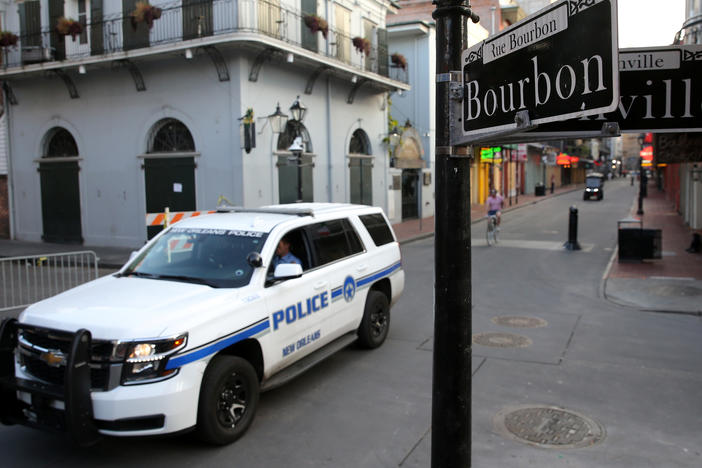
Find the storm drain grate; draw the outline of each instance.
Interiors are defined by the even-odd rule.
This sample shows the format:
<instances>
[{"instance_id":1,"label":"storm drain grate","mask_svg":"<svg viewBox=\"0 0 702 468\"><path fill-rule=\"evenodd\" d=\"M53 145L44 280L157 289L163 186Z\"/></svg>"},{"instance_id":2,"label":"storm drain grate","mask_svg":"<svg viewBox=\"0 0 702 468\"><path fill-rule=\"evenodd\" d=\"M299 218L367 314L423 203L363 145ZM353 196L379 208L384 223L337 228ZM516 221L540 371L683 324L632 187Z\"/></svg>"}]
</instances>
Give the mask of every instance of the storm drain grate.
<instances>
[{"instance_id":1,"label":"storm drain grate","mask_svg":"<svg viewBox=\"0 0 702 468\"><path fill-rule=\"evenodd\" d=\"M506 348L511 347L526 347L532 345L532 340L524 336L514 334L497 332L491 333L481 333L473 335L473 343L485 346Z\"/></svg>"},{"instance_id":2,"label":"storm drain grate","mask_svg":"<svg viewBox=\"0 0 702 468\"><path fill-rule=\"evenodd\" d=\"M516 316L500 316L492 318L493 323L504 326L522 328L536 328L545 327L548 325L547 321L539 318L534 317Z\"/></svg>"},{"instance_id":3,"label":"storm drain grate","mask_svg":"<svg viewBox=\"0 0 702 468\"><path fill-rule=\"evenodd\" d=\"M605 431L603 427L593 420L585 416L572 411L550 406L542 406L531 407L505 408L496 415L494 420L497 430L511 439L537 446L544 448L580 448L590 446L600 442L605 438Z\"/></svg>"}]
</instances>

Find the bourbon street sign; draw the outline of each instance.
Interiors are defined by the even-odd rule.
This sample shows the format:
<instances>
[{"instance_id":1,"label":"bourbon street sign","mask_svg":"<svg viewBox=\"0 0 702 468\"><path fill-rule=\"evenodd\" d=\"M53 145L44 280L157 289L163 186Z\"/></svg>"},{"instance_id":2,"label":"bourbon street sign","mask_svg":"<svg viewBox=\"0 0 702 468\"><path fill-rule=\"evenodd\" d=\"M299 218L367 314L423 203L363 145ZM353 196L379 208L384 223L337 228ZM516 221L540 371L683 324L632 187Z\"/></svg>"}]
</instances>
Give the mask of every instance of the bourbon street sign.
<instances>
[{"instance_id":1,"label":"bourbon street sign","mask_svg":"<svg viewBox=\"0 0 702 468\"><path fill-rule=\"evenodd\" d=\"M617 123L622 133L654 132L659 133L688 132L702 132L702 45L681 45L664 47L621 49L619 55L620 89L621 95L617 109L610 113L542 126L523 135L558 138L578 133L582 136L601 131L604 123Z\"/></svg>"},{"instance_id":2,"label":"bourbon street sign","mask_svg":"<svg viewBox=\"0 0 702 468\"><path fill-rule=\"evenodd\" d=\"M452 123L452 144L456 145L470 143L490 134L506 134L517 131L522 125L526 110L530 124L541 124L609 112L616 109L619 99L619 76L616 65L617 61L616 0L561 0L475 46L464 51L462 55L463 71L462 111Z\"/></svg>"}]
</instances>

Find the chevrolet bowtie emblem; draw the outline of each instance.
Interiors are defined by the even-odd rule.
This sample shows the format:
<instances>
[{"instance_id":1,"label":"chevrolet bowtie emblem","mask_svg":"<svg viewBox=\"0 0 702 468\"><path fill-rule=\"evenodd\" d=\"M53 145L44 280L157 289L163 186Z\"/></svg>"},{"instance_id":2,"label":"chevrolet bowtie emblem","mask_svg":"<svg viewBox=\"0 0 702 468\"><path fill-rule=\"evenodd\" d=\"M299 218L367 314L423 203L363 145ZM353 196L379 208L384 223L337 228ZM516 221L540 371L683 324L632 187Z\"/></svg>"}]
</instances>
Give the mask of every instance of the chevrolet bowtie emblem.
<instances>
[{"instance_id":1,"label":"chevrolet bowtie emblem","mask_svg":"<svg viewBox=\"0 0 702 468\"><path fill-rule=\"evenodd\" d=\"M41 354L39 358L48 365L52 367L58 367L66 365L66 359L65 354L59 351L49 351Z\"/></svg>"}]
</instances>

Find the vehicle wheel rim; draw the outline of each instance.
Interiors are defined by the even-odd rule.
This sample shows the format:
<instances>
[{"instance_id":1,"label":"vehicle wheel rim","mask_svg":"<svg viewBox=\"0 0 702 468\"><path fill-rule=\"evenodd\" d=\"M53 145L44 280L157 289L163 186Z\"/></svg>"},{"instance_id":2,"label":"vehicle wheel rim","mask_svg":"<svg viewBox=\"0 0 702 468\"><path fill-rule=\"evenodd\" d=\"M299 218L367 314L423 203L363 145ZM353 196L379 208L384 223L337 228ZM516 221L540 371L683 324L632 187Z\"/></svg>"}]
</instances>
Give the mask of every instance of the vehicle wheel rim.
<instances>
[{"instance_id":1,"label":"vehicle wheel rim","mask_svg":"<svg viewBox=\"0 0 702 468\"><path fill-rule=\"evenodd\" d=\"M371 332L374 338L382 336L386 331L388 322L389 314L382 306L378 306L370 315L370 324Z\"/></svg>"},{"instance_id":2,"label":"vehicle wheel rim","mask_svg":"<svg viewBox=\"0 0 702 468\"><path fill-rule=\"evenodd\" d=\"M234 428L242 419L245 415L248 404L248 395L249 397L248 385L245 379L238 374L233 373L227 377L220 389L217 406L217 417L219 422L223 427L230 428Z\"/></svg>"}]
</instances>

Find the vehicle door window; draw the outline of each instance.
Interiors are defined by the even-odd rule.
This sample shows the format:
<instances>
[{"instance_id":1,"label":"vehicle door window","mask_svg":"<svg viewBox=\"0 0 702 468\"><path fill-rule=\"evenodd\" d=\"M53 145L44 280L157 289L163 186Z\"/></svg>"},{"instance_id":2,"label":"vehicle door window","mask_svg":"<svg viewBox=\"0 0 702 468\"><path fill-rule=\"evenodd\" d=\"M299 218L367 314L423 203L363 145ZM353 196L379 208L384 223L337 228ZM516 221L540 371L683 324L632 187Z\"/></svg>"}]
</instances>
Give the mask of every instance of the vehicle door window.
<instances>
[{"instance_id":1,"label":"vehicle door window","mask_svg":"<svg viewBox=\"0 0 702 468\"><path fill-rule=\"evenodd\" d=\"M357 234L347 219L328 221L311 225L306 229L314 255L314 266L322 266L363 251L363 246Z\"/></svg>"},{"instance_id":2,"label":"vehicle door window","mask_svg":"<svg viewBox=\"0 0 702 468\"><path fill-rule=\"evenodd\" d=\"M311 264L309 250L307 247L307 241L303 229L295 229L284 234L281 238L277 240L276 247L282 238L290 243L290 253L291 253L300 260L303 272L308 270ZM268 271L268 278L272 279L275 268L273 260L272 262L271 260Z\"/></svg>"}]
</instances>

